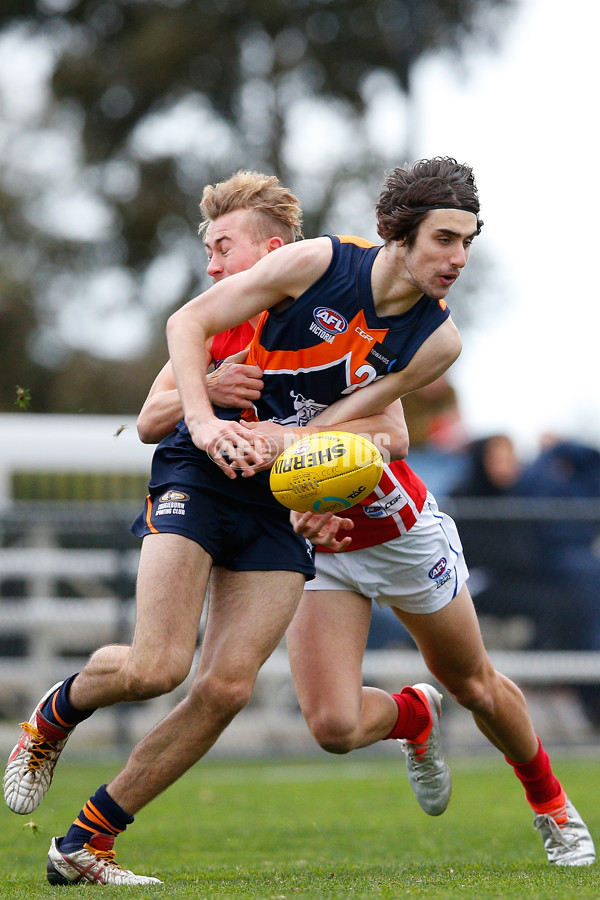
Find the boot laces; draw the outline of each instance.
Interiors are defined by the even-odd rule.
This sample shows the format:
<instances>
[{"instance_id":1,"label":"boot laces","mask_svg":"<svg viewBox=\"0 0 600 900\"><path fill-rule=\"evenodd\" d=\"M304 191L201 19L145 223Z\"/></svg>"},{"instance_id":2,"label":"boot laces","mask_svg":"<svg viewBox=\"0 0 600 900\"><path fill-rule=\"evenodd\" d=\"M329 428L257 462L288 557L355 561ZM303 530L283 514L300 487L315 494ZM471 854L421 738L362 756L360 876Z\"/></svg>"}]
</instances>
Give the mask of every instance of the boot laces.
<instances>
[{"instance_id":1,"label":"boot laces","mask_svg":"<svg viewBox=\"0 0 600 900\"><path fill-rule=\"evenodd\" d=\"M91 853L101 862L106 866L115 868L122 871L122 867L116 862L114 849L107 850L97 849L87 843L84 845L84 849Z\"/></svg>"},{"instance_id":2,"label":"boot laces","mask_svg":"<svg viewBox=\"0 0 600 900\"><path fill-rule=\"evenodd\" d=\"M56 752L57 746L56 742L52 742L48 737L28 721L21 723L21 727L31 738L29 750L31 757L28 764L28 770L33 771L38 770L42 764Z\"/></svg>"}]
</instances>

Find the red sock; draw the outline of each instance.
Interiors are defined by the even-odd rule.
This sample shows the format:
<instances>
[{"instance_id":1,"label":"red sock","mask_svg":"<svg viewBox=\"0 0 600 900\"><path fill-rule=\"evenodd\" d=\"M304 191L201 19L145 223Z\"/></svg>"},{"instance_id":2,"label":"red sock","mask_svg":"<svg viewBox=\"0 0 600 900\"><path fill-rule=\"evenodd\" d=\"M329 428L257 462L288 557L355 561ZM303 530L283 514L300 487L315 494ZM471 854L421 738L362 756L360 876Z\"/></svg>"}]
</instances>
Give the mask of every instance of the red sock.
<instances>
[{"instance_id":1,"label":"red sock","mask_svg":"<svg viewBox=\"0 0 600 900\"><path fill-rule=\"evenodd\" d=\"M516 775L524 786L528 802L537 812L548 811L537 808L549 803L559 797L562 792L562 787L559 781L553 774L549 758L538 737L539 748L536 756L530 761L526 763L515 763L505 757L507 762L513 767Z\"/></svg>"},{"instance_id":2,"label":"red sock","mask_svg":"<svg viewBox=\"0 0 600 900\"><path fill-rule=\"evenodd\" d=\"M414 741L431 725L432 720L427 701L422 698L419 691L409 687L404 687L400 693L391 695L398 707L398 718L394 727L385 739L397 739L401 738Z\"/></svg>"}]
</instances>

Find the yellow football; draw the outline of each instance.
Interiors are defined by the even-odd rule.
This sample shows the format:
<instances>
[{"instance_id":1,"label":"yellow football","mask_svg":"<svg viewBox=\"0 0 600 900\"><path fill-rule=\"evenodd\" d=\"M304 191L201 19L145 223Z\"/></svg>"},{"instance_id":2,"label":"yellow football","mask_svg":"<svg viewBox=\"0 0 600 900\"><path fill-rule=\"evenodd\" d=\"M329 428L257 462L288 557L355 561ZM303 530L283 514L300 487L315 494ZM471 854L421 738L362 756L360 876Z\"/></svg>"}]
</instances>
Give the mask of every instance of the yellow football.
<instances>
[{"instance_id":1,"label":"yellow football","mask_svg":"<svg viewBox=\"0 0 600 900\"><path fill-rule=\"evenodd\" d=\"M383 469L383 460L380 452L372 442L360 436L340 431L331 431L314 434L298 440L277 457L270 471L270 487L276 499L286 508L300 512L311 511L319 513L341 511L352 506L368 496L379 483Z\"/></svg>"}]
</instances>

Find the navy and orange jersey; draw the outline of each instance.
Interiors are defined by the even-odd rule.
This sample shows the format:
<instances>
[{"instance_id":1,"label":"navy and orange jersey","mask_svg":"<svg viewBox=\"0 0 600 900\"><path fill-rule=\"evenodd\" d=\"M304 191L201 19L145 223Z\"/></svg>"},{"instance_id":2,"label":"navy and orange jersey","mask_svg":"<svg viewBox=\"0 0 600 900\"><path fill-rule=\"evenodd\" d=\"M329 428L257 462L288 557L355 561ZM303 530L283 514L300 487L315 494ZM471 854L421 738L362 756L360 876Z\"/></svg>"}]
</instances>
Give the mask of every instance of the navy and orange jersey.
<instances>
[{"instance_id":1,"label":"navy and orange jersey","mask_svg":"<svg viewBox=\"0 0 600 900\"><path fill-rule=\"evenodd\" d=\"M425 296L403 315L381 317L376 314L371 288L371 269L380 247L360 238L331 236L333 257L325 273L289 306L263 313L252 339L246 363L259 365L263 372L264 390L253 411L215 407L215 415L230 420L250 413L252 418L301 427L334 402L388 373L403 370L423 343L450 315L445 303ZM355 519L351 549L380 543L407 531L421 511L426 493L424 484L403 461L387 466L379 486L362 505L344 513ZM283 511L269 489L269 473L264 471L249 479L228 479L206 454L194 447L183 419L174 432L160 443L154 458L161 455L173 466L189 467L189 475L200 489L230 497L231 501ZM243 348L232 340L228 352L233 353Z\"/></svg>"},{"instance_id":2,"label":"navy and orange jersey","mask_svg":"<svg viewBox=\"0 0 600 900\"><path fill-rule=\"evenodd\" d=\"M424 296L408 311L400 315L377 316L371 288L371 270L380 247L361 238L329 236L332 242L332 259L326 271L302 294L285 308L271 309L261 317L249 350L247 364L257 364L263 371L264 390L255 408L258 420L269 419L284 425L302 426L335 401L390 373L404 369L422 344L450 315L445 302Z\"/></svg>"},{"instance_id":3,"label":"navy and orange jersey","mask_svg":"<svg viewBox=\"0 0 600 900\"><path fill-rule=\"evenodd\" d=\"M257 419L270 419L285 425L302 426L338 399L389 373L403 370L421 345L450 315L445 301L424 296L405 314L381 317L375 311L371 286L371 270L379 247L364 239L351 236L330 236L333 250L332 260L325 273L286 309L264 313L252 341L247 362L263 368L264 390L255 407ZM340 514L353 520L352 542L347 552L382 543L405 533L414 525L426 499L426 486L403 460L387 465L377 490L358 505Z\"/></svg>"}]
</instances>

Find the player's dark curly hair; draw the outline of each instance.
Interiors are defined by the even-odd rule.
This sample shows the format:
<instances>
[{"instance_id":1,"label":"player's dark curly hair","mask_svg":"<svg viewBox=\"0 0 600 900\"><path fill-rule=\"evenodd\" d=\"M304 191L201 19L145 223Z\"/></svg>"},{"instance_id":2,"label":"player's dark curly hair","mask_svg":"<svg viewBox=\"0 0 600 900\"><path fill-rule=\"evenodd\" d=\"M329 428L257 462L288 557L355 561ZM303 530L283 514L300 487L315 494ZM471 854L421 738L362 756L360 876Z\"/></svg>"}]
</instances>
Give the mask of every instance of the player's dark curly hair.
<instances>
[{"instance_id":1,"label":"player's dark curly hair","mask_svg":"<svg viewBox=\"0 0 600 900\"><path fill-rule=\"evenodd\" d=\"M476 184L472 168L465 164L460 164L452 157L436 157L431 159L422 159L414 163L398 167L387 173L385 182L376 205L378 234L385 242L405 240L409 248L414 242L419 226L431 208L460 208L474 213L477 217L477 235L484 223L479 217L480 206Z\"/></svg>"}]
</instances>

